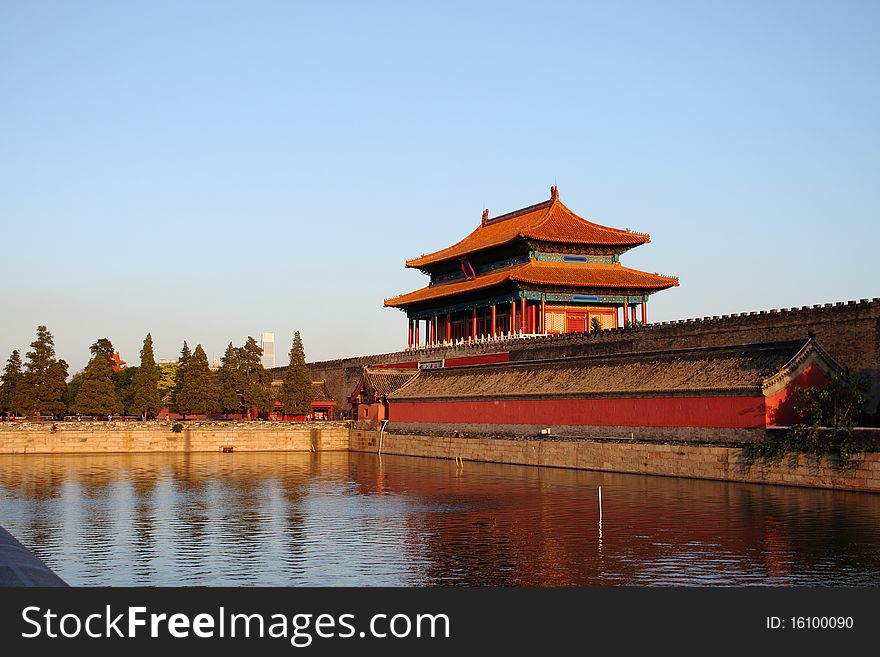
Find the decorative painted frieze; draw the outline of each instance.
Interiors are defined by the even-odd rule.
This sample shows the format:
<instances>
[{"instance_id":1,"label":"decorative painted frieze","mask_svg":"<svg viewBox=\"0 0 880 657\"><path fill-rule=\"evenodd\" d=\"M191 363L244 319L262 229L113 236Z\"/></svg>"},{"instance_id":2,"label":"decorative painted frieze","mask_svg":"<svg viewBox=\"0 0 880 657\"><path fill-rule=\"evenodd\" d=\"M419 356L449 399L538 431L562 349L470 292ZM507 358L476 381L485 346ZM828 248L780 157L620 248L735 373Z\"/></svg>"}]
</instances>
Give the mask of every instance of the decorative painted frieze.
<instances>
[{"instance_id":1,"label":"decorative painted frieze","mask_svg":"<svg viewBox=\"0 0 880 657\"><path fill-rule=\"evenodd\" d=\"M530 256L533 260L541 262L556 262L577 263L600 264L614 264L620 261L618 254L604 255L576 254L571 254L553 253L541 251L531 251Z\"/></svg>"},{"instance_id":2,"label":"decorative painted frieze","mask_svg":"<svg viewBox=\"0 0 880 657\"><path fill-rule=\"evenodd\" d=\"M543 293L538 291L524 290L519 290L519 297L531 300L539 300L543 299L549 302L584 303L593 303L626 304L628 300L630 305L636 305L648 301L648 295L620 295L557 293Z\"/></svg>"},{"instance_id":3,"label":"decorative painted frieze","mask_svg":"<svg viewBox=\"0 0 880 657\"><path fill-rule=\"evenodd\" d=\"M508 304L521 298L514 292L505 295L482 299L470 302L437 307L421 311L408 311L406 316L410 319L429 319L436 315L442 316L448 313L454 313L474 309L472 308L484 309L493 305Z\"/></svg>"}]
</instances>

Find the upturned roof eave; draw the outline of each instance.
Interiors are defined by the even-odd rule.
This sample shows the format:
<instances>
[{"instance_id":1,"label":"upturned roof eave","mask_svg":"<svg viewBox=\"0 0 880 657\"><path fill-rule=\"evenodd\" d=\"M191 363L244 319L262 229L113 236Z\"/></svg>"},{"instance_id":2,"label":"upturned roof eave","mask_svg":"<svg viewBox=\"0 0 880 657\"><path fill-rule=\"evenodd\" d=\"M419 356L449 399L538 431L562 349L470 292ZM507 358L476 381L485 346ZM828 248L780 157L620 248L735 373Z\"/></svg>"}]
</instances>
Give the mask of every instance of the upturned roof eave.
<instances>
[{"instance_id":1,"label":"upturned roof eave","mask_svg":"<svg viewBox=\"0 0 880 657\"><path fill-rule=\"evenodd\" d=\"M400 304L401 298L424 291L433 290L442 290L448 285L460 284L464 281L456 281L452 283L426 287L388 299L383 300L383 307L394 307L398 308L441 299L459 294L466 294L473 291L485 290L500 286L509 282L525 285L541 285L557 288L583 288L609 290L628 290L635 294L642 292L651 294L679 286L679 278L658 275L622 267L621 270L628 270L655 277L659 280L654 284L649 283L637 285L594 283L579 283L575 284L555 282L548 283L531 279L525 275L516 272L532 263L528 263L510 268L504 277L482 285L476 284L469 288L452 290L447 294L440 294L421 299L410 300ZM477 283L481 281L479 276L471 282Z\"/></svg>"},{"instance_id":2,"label":"upturned roof eave","mask_svg":"<svg viewBox=\"0 0 880 657\"><path fill-rule=\"evenodd\" d=\"M490 245L473 249L452 255L432 260L426 260L435 254L431 254L418 258L405 261L405 267L419 270L426 274L430 273L430 268L467 256L482 253L513 244L519 240L526 241L530 240L548 243L564 243L582 246L610 247L623 248L623 252L650 242L650 237L643 241L636 241L632 243L604 243L593 240L580 242L572 240L556 241L544 237L531 235L521 232L509 239Z\"/></svg>"},{"instance_id":3,"label":"upturned roof eave","mask_svg":"<svg viewBox=\"0 0 880 657\"><path fill-rule=\"evenodd\" d=\"M418 269L426 273L430 273L427 268L432 266L441 264L456 260L462 257L484 252L509 245L523 238L518 234L506 240L486 246L465 251L460 253L439 258L438 259L428 260L445 249L440 250L434 254L428 254L419 258L409 260L405 262L405 267L409 268Z\"/></svg>"},{"instance_id":4,"label":"upturned roof eave","mask_svg":"<svg viewBox=\"0 0 880 657\"><path fill-rule=\"evenodd\" d=\"M614 228L586 220L575 213L560 201L555 188L551 188L551 198L546 201L501 215L491 219L451 246L406 261L404 266L423 270L427 267L444 263L459 258L510 244L519 239L587 245L624 247L628 250L651 242L649 234ZM552 218L554 210L559 206L579 221L605 232L618 236L624 236L631 239L620 241L599 241L594 239L579 241L575 239L555 240L535 232L547 223ZM509 238L487 245L455 252L456 247L462 245L475 235L484 227L513 219L524 214L535 212L541 209L545 210L538 219L523 227ZM446 251L451 251L448 255L439 256ZM547 208L542 207L545 203Z\"/></svg>"}]
</instances>

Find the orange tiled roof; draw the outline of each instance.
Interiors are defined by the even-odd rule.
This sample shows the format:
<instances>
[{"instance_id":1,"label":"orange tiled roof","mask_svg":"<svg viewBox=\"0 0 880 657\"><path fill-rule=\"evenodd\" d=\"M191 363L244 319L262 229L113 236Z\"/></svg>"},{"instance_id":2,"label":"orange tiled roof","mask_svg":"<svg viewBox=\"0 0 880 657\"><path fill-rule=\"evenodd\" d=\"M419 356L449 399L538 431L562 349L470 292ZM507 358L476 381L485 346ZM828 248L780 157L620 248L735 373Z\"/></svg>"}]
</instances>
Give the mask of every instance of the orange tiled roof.
<instances>
[{"instance_id":1,"label":"orange tiled roof","mask_svg":"<svg viewBox=\"0 0 880 657\"><path fill-rule=\"evenodd\" d=\"M619 246L636 246L651 241L648 235L604 226L585 220L574 213L559 200L557 191L554 186L551 190L551 198L547 201L490 219L485 213L483 223L469 235L456 244L431 254L407 261L405 266L418 268L506 244L520 238L530 238L544 241L588 245Z\"/></svg>"},{"instance_id":2,"label":"orange tiled roof","mask_svg":"<svg viewBox=\"0 0 880 657\"><path fill-rule=\"evenodd\" d=\"M551 286L609 289L658 291L679 285L678 279L628 268L619 264L589 264L530 261L504 270L495 271L472 280L460 281L430 286L384 301L385 307L400 307L492 287L510 281Z\"/></svg>"},{"instance_id":3,"label":"orange tiled roof","mask_svg":"<svg viewBox=\"0 0 880 657\"><path fill-rule=\"evenodd\" d=\"M678 278L663 276L625 267L619 263L611 264L592 264L541 262L531 261L511 275L512 280L528 283L535 283L549 285L588 287L657 290L678 286Z\"/></svg>"}]
</instances>

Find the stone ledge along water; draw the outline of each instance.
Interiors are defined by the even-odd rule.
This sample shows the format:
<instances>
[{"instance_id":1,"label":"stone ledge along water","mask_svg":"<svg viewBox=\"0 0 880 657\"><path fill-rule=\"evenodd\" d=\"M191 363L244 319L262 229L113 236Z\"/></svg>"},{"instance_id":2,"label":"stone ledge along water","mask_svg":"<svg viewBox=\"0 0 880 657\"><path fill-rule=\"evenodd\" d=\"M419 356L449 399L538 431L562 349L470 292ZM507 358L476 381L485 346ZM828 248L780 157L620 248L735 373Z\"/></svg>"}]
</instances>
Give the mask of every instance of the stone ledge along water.
<instances>
[{"instance_id":1,"label":"stone ledge along water","mask_svg":"<svg viewBox=\"0 0 880 657\"><path fill-rule=\"evenodd\" d=\"M313 424L281 422L207 422L182 422L182 431L172 432L173 422L46 422L6 423L0 424L0 453L11 454L58 453L216 452L221 451L322 451L349 450L348 430L340 423Z\"/></svg>"},{"instance_id":2,"label":"stone ledge along water","mask_svg":"<svg viewBox=\"0 0 880 657\"><path fill-rule=\"evenodd\" d=\"M787 485L880 493L880 452L868 452L845 468L841 468L833 457L802 454L796 460L789 454L778 463L759 459L749 465L740 447L620 440L568 440L414 435L385 433L382 439L382 453L396 455L537 466L765 484ZM378 431L351 430L351 451L376 452L378 448Z\"/></svg>"},{"instance_id":3,"label":"stone ledge along water","mask_svg":"<svg viewBox=\"0 0 880 657\"><path fill-rule=\"evenodd\" d=\"M474 461L639 474L874 492L880 492L880 452L867 452L844 469L830 456L801 455L796 461L791 454L778 463L760 460L748 465L740 447L695 442L691 444L641 438L612 440L606 439L573 439L404 434L384 433L382 454ZM201 452L378 452L379 431L347 428L343 423L221 422L188 422L180 433L171 432L171 423L152 422L106 423L45 423L0 424L0 454L196 453Z\"/></svg>"}]
</instances>

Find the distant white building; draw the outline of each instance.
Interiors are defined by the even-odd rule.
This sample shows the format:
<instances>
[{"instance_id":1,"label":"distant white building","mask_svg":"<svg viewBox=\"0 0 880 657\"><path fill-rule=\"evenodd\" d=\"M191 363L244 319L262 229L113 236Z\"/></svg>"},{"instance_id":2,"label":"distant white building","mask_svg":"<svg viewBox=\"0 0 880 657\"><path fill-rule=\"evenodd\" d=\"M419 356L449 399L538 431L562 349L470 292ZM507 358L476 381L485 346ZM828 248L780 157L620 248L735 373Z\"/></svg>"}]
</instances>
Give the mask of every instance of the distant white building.
<instances>
[{"instance_id":1,"label":"distant white building","mask_svg":"<svg viewBox=\"0 0 880 657\"><path fill-rule=\"evenodd\" d=\"M261 362L264 368L275 368L275 348L274 333L261 333L261 347L263 351Z\"/></svg>"}]
</instances>

